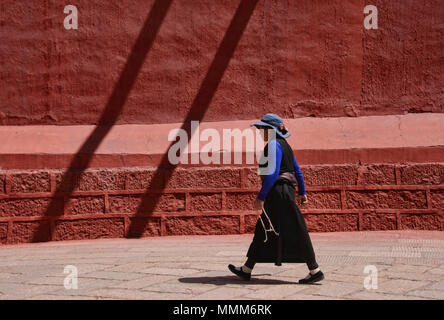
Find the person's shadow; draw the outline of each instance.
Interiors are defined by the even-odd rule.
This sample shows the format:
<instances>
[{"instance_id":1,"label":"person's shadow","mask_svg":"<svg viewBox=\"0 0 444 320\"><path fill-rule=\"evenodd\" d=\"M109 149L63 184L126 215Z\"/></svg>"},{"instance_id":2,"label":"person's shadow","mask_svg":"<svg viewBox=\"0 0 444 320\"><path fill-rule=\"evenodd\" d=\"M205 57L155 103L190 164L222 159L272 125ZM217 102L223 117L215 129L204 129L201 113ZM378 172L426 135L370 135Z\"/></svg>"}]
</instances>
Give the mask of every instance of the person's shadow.
<instances>
[{"instance_id":1,"label":"person's shadow","mask_svg":"<svg viewBox=\"0 0 444 320\"><path fill-rule=\"evenodd\" d=\"M229 275L227 276L221 276L193 277L189 277L179 278L178 280L183 283L194 283L211 284L221 286L229 284L238 284L259 285L283 285L288 284L296 285L300 284L296 281L295 282L282 280L272 279L253 278L249 281L243 280L233 275ZM269 274L258 274L256 276L271 275Z\"/></svg>"}]
</instances>

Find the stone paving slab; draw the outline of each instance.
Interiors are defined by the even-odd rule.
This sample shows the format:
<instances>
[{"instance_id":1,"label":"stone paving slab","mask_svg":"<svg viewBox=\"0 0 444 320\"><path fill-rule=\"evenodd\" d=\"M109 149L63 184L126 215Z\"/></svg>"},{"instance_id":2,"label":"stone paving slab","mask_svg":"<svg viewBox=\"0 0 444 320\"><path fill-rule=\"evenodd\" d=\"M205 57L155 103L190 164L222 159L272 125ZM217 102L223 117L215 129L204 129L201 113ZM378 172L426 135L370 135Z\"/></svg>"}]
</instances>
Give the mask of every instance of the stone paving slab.
<instances>
[{"instance_id":1,"label":"stone paving slab","mask_svg":"<svg viewBox=\"0 0 444 320\"><path fill-rule=\"evenodd\" d=\"M405 231L317 233L311 234L318 262L325 275L325 280L315 285L299 285L297 280L306 276L308 271L305 264L284 264L278 267L273 264L256 264L251 282L242 281L226 270L229 263L241 265L253 235L190 236L158 237L136 239L113 239L54 242L0 246L0 299L130 299L197 300L215 299L230 300L243 299L247 300L276 299L298 300L335 299L373 299L380 300L407 299L444 299L444 232L434 231ZM64 289L65 278L71 274L64 272L67 265L77 267L77 289ZM373 288L364 285L370 276L377 286ZM367 266L374 266L371 273L364 273Z\"/></svg>"}]
</instances>

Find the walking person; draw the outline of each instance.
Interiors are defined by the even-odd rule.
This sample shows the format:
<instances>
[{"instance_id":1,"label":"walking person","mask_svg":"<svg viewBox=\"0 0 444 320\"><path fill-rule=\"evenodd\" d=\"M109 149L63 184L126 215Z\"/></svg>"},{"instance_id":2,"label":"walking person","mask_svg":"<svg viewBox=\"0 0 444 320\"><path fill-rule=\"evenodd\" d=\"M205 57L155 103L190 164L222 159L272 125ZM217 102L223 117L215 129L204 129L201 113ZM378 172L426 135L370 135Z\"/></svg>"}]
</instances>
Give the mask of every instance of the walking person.
<instances>
[{"instance_id":1,"label":"walking person","mask_svg":"<svg viewBox=\"0 0 444 320\"><path fill-rule=\"evenodd\" d=\"M250 280L252 271L256 263L275 263L278 267L283 263L306 263L310 273L298 282L302 284L309 284L323 280L324 276L316 261L314 252L303 215L295 202L295 183L298 188L298 204L303 205L307 200L303 176L290 146L286 140L290 135L283 125L283 120L277 115L268 113L261 120L250 125L261 130L264 140L268 142L264 149L262 159L268 159L267 163L260 162L260 175L262 182L262 187L254 203L254 208L262 211L255 227L254 236L247 253L248 259L242 267L236 267L230 263L229 270L244 280ZM269 170L264 174L264 168Z\"/></svg>"}]
</instances>

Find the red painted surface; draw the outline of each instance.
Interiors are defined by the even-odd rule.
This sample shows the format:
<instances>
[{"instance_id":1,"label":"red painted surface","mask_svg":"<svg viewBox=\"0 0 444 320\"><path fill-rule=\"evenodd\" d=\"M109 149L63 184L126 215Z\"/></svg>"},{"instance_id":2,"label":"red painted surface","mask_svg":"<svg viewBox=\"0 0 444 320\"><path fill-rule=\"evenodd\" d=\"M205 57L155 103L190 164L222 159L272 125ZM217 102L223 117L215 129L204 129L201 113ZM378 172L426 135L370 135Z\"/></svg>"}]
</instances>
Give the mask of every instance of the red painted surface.
<instances>
[{"instance_id":1,"label":"red painted surface","mask_svg":"<svg viewBox=\"0 0 444 320\"><path fill-rule=\"evenodd\" d=\"M444 114L434 114L426 113L392 116L375 116L351 118L346 117L285 119L285 123L291 135L288 140L301 164L381 163L424 162L441 162L444 158ZM87 147L81 156L77 155L81 147L96 128L92 126L0 126L0 134L3 138L3 142L0 146L0 168L6 169L71 168L80 168L87 162L82 159L91 159L87 166L100 168L111 167L158 166L162 158L168 151L171 143L168 139L170 131L181 127L181 123L168 124L140 125L116 125L100 140L96 149L92 151ZM232 153L242 153L246 165L246 155L254 152L254 145L238 147L232 141L231 148L223 146L223 130L250 130L253 137L256 131L248 126L257 119L251 119L245 121L205 122L200 124L199 129L200 134L207 129L217 130L220 136L220 149ZM200 141L200 147L204 146L208 141ZM74 162L75 157L81 159Z\"/></svg>"},{"instance_id":2,"label":"red painted surface","mask_svg":"<svg viewBox=\"0 0 444 320\"><path fill-rule=\"evenodd\" d=\"M444 7L439 0L416 1L396 0L313 1L227 0L76 1L79 12L79 30L64 30L63 25L65 4L54 0L27 2L4 0L0 3L0 153L0 243L172 235L252 233L258 217L251 207L260 185L254 166L192 166L164 167L165 153L169 146L166 136L171 128L179 128L185 120L199 120L219 130L228 127L246 128L250 122L268 112L281 114L293 135L290 139L305 179L309 203L302 209L310 232L370 230L426 229L444 231L443 77L442 43ZM366 4L377 5L379 30L365 30L363 9Z\"/></svg>"},{"instance_id":3,"label":"red painted surface","mask_svg":"<svg viewBox=\"0 0 444 320\"><path fill-rule=\"evenodd\" d=\"M183 121L200 89L210 91L211 86L201 87L207 73L218 52L222 55L229 52L219 51L223 39L230 41L239 36L234 52L215 92L200 92L205 95L214 95L205 114L204 121L251 119L270 111L280 114L287 118L403 114L409 112L443 112L444 88L442 53L444 7L440 0L412 1L400 0L304 1L258 1L250 17L248 9L241 9L237 20L235 13L240 3L247 4L253 1L174 0L168 8L169 1L157 1L156 16L149 21L154 25L161 20L158 31L149 48L138 47L134 55L148 49L140 69L134 67L122 75L135 43L156 1L119 0L99 1L77 0L75 4L79 11L79 30L64 30L64 2L50 0L25 2L10 0L3 0L0 5L0 66L0 122L5 125L53 124L60 125L97 123L115 88L120 88L113 97L117 100L127 87L117 83L136 79L117 119L116 123L167 123ZM366 4L376 5L379 13L379 30L365 30L363 26L363 9ZM240 36L240 25L228 29L232 20L249 22Z\"/></svg>"},{"instance_id":4,"label":"red painted surface","mask_svg":"<svg viewBox=\"0 0 444 320\"><path fill-rule=\"evenodd\" d=\"M15 243L37 241L86 239L145 236L204 234L231 234L252 232L257 219L252 204L261 183L254 167L228 167L221 169L200 167L192 169L178 168L172 175L165 190L160 189L152 184L156 168L141 168L89 169L81 173L72 173L70 179L76 179L78 185L71 194L59 187L61 170L14 171L2 171L0 175L0 243ZM302 209L310 232L374 230L425 229L444 231L444 163L431 163L424 164L320 165L302 166L309 202ZM53 212L46 212L51 198L55 203ZM158 194L157 203L150 203ZM144 197L148 197L148 202L141 202ZM68 195L70 200L63 203ZM50 192L59 188L57 193ZM168 176L165 170L163 176Z\"/></svg>"}]
</instances>

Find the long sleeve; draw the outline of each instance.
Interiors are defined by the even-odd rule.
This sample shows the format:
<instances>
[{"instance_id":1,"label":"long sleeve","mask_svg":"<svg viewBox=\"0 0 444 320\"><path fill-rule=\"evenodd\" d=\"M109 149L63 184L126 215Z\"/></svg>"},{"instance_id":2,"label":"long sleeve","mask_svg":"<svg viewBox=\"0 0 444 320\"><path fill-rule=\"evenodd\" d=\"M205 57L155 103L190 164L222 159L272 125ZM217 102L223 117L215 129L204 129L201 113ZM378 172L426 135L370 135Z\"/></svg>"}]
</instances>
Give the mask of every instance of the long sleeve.
<instances>
[{"instance_id":1,"label":"long sleeve","mask_svg":"<svg viewBox=\"0 0 444 320\"><path fill-rule=\"evenodd\" d=\"M300 168L294 156L293 165L294 163L295 172L295 176L297 180L298 186L298 194L301 195L305 195L305 186L303 176Z\"/></svg>"},{"instance_id":2,"label":"long sleeve","mask_svg":"<svg viewBox=\"0 0 444 320\"><path fill-rule=\"evenodd\" d=\"M272 188L277 179L279 175L280 168L283 154L283 151L280 143L275 140L271 140L268 145L269 146L268 151L268 156L269 162L271 161L274 166L274 170L272 173L267 175L263 182L262 187L257 197L260 200L264 201L267 195Z\"/></svg>"}]
</instances>

